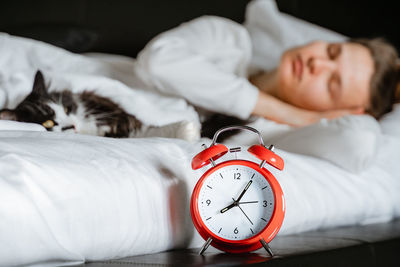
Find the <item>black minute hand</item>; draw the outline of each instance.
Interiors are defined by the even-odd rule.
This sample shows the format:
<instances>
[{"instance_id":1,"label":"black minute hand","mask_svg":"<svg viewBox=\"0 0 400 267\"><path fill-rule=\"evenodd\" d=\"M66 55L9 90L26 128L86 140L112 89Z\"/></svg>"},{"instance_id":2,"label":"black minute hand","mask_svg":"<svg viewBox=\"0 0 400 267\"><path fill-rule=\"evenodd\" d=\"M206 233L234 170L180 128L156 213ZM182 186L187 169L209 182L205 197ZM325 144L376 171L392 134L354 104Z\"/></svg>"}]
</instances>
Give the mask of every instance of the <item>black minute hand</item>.
<instances>
[{"instance_id":1,"label":"black minute hand","mask_svg":"<svg viewBox=\"0 0 400 267\"><path fill-rule=\"evenodd\" d=\"M252 183L252 180L250 180L247 184L243 191L241 193L237 200L234 202L239 202L246 192Z\"/></svg>"}]
</instances>

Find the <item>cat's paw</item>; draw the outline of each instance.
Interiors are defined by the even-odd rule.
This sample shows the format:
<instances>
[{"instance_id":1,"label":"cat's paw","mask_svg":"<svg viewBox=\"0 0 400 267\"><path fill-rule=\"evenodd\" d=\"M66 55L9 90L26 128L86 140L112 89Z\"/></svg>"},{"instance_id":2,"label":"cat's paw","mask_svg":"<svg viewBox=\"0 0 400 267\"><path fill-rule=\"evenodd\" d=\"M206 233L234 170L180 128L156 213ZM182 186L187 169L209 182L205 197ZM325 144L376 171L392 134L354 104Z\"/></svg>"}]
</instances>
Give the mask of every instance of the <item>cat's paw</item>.
<instances>
[{"instance_id":1,"label":"cat's paw","mask_svg":"<svg viewBox=\"0 0 400 267\"><path fill-rule=\"evenodd\" d=\"M188 121L181 121L183 122L179 122L179 126L176 133L176 138L177 138L189 141L198 141L196 140L200 139L200 128L199 124L194 122Z\"/></svg>"}]
</instances>

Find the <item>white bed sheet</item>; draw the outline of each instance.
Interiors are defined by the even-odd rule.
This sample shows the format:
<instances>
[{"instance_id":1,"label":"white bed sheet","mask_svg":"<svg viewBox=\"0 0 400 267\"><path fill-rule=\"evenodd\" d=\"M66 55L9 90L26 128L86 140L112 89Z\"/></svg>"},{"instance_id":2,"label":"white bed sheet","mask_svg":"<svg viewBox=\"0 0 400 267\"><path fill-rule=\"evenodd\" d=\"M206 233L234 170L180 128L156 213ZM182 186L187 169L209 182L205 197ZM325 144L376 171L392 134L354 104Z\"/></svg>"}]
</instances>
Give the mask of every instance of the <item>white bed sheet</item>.
<instances>
[{"instance_id":1,"label":"white bed sheet","mask_svg":"<svg viewBox=\"0 0 400 267\"><path fill-rule=\"evenodd\" d=\"M74 264L85 261L94 261L155 252L190 246L197 247L203 243L191 223L189 208L190 195L195 183L204 170L192 171L190 165L191 158L199 152L201 142L210 143L209 139L193 144L181 140L156 138L146 139L116 139L78 135L70 135L44 132L14 131L0 131L0 237L0 265L7 266L22 264ZM398 160L400 148L399 139L387 137L375 164L359 175L351 174L323 160L276 150L285 160L285 170L281 172L268 168L274 173L281 185L286 199L286 216L279 236L322 228L387 221L400 215L400 185ZM243 152L239 157L257 160Z\"/></svg>"}]
</instances>

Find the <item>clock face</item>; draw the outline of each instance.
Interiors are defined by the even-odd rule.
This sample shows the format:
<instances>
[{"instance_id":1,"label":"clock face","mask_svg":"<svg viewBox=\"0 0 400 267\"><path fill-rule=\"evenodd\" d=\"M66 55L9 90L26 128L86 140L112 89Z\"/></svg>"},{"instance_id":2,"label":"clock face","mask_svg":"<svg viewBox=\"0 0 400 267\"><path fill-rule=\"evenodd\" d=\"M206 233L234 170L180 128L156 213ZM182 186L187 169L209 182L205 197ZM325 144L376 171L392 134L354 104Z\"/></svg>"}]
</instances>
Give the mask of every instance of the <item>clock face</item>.
<instances>
[{"instance_id":1,"label":"clock face","mask_svg":"<svg viewBox=\"0 0 400 267\"><path fill-rule=\"evenodd\" d=\"M267 225L274 211L274 195L271 186L263 175L254 169L243 165L228 165L213 172L205 178L204 182L200 190L197 203L200 216L205 226L217 236L229 240L242 240L250 238L260 233Z\"/></svg>"}]
</instances>

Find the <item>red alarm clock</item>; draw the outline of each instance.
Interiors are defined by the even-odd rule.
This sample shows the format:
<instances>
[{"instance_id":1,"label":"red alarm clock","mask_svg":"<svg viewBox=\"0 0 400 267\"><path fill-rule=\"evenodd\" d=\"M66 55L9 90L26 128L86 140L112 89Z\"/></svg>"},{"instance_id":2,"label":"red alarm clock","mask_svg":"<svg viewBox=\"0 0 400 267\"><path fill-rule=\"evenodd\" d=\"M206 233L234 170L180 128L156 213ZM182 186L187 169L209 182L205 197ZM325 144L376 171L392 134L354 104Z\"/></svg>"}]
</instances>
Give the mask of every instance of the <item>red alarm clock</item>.
<instances>
[{"instance_id":1,"label":"red alarm clock","mask_svg":"<svg viewBox=\"0 0 400 267\"><path fill-rule=\"evenodd\" d=\"M273 145L265 147L261 135L256 129L246 126L229 126L216 131L211 145L207 148L204 144L205 149L192 159L192 169L198 169L212 163L212 167L203 174L194 188L191 199L191 214L193 222L198 232L206 241L200 251L201 255L210 244L216 248L229 253L242 253L257 250L263 246L272 257L273 254L268 244L277 234L282 224L284 218L285 208L283 192L276 178L264 167L266 163L282 171L284 165L284 160L273 152ZM237 159L224 161L215 165L215 161L227 153L240 151L240 147L229 150L225 145L215 143L220 133L232 130L248 130L258 134L260 143L249 147L248 152L262 161L258 163Z\"/></svg>"}]
</instances>

